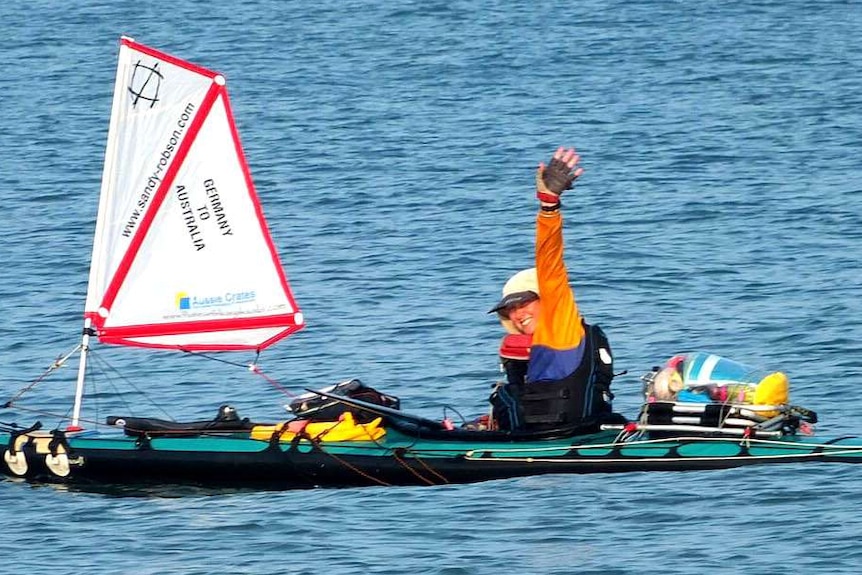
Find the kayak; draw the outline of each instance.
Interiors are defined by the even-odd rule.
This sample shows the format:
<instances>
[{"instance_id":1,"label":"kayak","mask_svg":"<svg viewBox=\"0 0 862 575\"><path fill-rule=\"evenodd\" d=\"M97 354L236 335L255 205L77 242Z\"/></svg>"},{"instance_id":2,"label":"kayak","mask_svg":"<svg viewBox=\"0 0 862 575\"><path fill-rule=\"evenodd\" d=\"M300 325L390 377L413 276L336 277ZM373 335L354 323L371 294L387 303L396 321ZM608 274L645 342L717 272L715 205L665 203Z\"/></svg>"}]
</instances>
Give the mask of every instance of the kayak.
<instances>
[{"instance_id":1,"label":"kayak","mask_svg":"<svg viewBox=\"0 0 862 575\"><path fill-rule=\"evenodd\" d=\"M30 481L84 485L188 485L211 487L282 489L333 487L460 484L535 475L726 469L750 465L825 462L862 463L862 439L844 437L821 440L800 433L797 427L811 412L787 409L768 426L734 426L732 420L752 406L726 406L725 424L718 427L702 424L650 423L649 407L636 422L597 423L575 429L546 431L539 434L487 431L458 428L391 408L346 398L353 412L374 416L367 424L352 415L333 421L294 425L251 424L241 419L234 428L206 422L173 425L155 420L114 418L115 426L105 431L68 432L33 428L0 432L5 474ZM665 405L655 412L672 412L674 407ZM681 405L689 414L699 406ZM704 403L702 412L716 411Z\"/></svg>"}]
</instances>

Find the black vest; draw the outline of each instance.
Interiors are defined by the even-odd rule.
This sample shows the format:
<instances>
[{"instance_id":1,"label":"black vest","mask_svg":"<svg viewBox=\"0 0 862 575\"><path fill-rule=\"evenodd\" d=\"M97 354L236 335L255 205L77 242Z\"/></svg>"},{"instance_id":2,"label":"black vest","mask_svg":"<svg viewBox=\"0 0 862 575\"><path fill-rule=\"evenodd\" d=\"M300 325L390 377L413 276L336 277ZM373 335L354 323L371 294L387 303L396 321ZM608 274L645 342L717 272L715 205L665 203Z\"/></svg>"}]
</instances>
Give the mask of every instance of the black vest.
<instances>
[{"instance_id":1,"label":"black vest","mask_svg":"<svg viewBox=\"0 0 862 575\"><path fill-rule=\"evenodd\" d=\"M528 360L502 356L501 360L507 376L507 383L499 387L492 395L491 400L495 419L500 429L534 431L568 427L583 424L612 413L611 401L613 397L610 388L613 377L613 361L609 342L601 327L584 323L585 332L584 355L580 364L572 374L560 380L547 382L525 382Z\"/></svg>"}]
</instances>

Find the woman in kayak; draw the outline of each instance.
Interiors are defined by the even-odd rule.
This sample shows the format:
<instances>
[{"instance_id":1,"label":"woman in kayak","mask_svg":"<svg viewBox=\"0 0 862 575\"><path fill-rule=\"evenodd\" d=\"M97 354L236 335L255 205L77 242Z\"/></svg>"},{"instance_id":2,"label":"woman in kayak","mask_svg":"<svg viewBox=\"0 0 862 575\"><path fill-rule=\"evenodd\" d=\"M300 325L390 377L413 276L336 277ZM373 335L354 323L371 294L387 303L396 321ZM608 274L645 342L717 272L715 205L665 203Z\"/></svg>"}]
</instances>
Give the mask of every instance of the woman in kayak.
<instances>
[{"instance_id":1,"label":"woman in kayak","mask_svg":"<svg viewBox=\"0 0 862 575\"><path fill-rule=\"evenodd\" d=\"M560 195L585 171L578 165L580 158L575 149L559 147L547 166L540 162L536 174L536 194L541 206L536 219L536 267L518 272L505 283L502 300L490 311L498 313L508 335L503 340L500 352L508 381L497 388L491 398L495 425L500 430L531 431L587 425L610 413L610 384L613 374L610 347L601 329L584 323L569 283L564 262L561 205Z\"/></svg>"}]
</instances>

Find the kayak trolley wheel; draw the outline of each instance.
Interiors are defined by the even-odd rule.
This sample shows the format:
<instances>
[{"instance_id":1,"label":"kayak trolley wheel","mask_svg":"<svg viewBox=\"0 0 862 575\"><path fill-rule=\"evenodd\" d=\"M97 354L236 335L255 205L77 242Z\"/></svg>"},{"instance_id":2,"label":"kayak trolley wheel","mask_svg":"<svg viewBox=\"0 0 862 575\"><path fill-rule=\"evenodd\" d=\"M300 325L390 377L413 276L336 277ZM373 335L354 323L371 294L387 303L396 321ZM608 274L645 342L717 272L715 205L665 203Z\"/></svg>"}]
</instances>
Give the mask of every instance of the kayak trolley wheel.
<instances>
[{"instance_id":1,"label":"kayak trolley wheel","mask_svg":"<svg viewBox=\"0 0 862 575\"><path fill-rule=\"evenodd\" d=\"M23 451L16 451L14 455L7 450L4 454L4 459L11 473L17 476L21 477L25 476L28 470L28 465L25 457Z\"/></svg>"},{"instance_id":2,"label":"kayak trolley wheel","mask_svg":"<svg viewBox=\"0 0 862 575\"><path fill-rule=\"evenodd\" d=\"M69 459L66 453L61 452L56 455L50 454L46 455L45 461L48 469L58 477L67 477L70 473Z\"/></svg>"}]
</instances>

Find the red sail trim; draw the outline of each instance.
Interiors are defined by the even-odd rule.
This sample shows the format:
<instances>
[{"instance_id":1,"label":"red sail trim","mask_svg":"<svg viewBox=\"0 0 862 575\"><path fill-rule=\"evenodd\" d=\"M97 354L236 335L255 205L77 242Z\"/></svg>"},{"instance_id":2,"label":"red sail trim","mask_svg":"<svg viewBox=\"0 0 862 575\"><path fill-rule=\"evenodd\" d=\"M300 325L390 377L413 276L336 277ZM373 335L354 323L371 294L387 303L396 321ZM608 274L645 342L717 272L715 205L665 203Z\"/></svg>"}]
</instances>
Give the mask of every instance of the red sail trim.
<instances>
[{"instance_id":1,"label":"red sail trim","mask_svg":"<svg viewBox=\"0 0 862 575\"><path fill-rule=\"evenodd\" d=\"M189 126L189 130L179 147L176 155L159 187L153 197L150 208L146 213L140 225L104 294L100 308L110 310L126 278L142 244L150 229L153 221L169 191L179 170L186 159L189 151L220 93L224 93L224 86L213 82L210 87L201 104L201 108ZM93 320L97 328L102 329L105 319L95 313Z\"/></svg>"},{"instance_id":2,"label":"red sail trim","mask_svg":"<svg viewBox=\"0 0 862 575\"><path fill-rule=\"evenodd\" d=\"M220 320L210 320L109 327L100 329L98 335L101 343L154 348L196 351L212 351L254 349L263 349L302 328L304 324L297 324L295 313L251 318L239 318ZM181 345L164 343L142 342L138 339L156 337L244 330L284 327L283 330L261 343L249 344L197 344Z\"/></svg>"},{"instance_id":3,"label":"red sail trim","mask_svg":"<svg viewBox=\"0 0 862 575\"><path fill-rule=\"evenodd\" d=\"M228 95L227 90L223 91L222 98L236 153L242 170L249 196L255 209L256 215L271 256L273 264L278 273L282 289L287 297L292 309L299 309L290 290L285 273L270 233L255 186L253 182L247 161L242 147Z\"/></svg>"},{"instance_id":4,"label":"red sail trim","mask_svg":"<svg viewBox=\"0 0 862 575\"><path fill-rule=\"evenodd\" d=\"M211 78L221 74L219 73L194 64L158 50L138 43L132 39L127 37L121 37L120 43L140 52L179 67L202 75Z\"/></svg>"}]
</instances>

